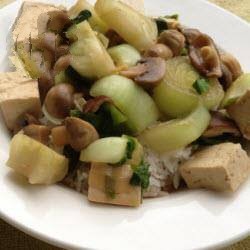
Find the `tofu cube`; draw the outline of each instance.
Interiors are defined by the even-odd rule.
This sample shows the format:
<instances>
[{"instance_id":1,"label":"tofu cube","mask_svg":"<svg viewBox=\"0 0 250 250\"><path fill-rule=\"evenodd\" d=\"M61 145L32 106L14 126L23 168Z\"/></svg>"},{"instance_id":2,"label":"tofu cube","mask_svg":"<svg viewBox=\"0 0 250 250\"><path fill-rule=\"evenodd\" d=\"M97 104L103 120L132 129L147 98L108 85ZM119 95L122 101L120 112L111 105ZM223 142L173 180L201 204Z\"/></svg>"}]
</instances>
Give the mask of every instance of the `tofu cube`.
<instances>
[{"instance_id":1,"label":"tofu cube","mask_svg":"<svg viewBox=\"0 0 250 250\"><path fill-rule=\"evenodd\" d=\"M248 90L242 97L233 104L228 107L227 108L227 112L236 123L240 129L242 131L241 132L246 139L250 140L250 91Z\"/></svg>"},{"instance_id":2,"label":"tofu cube","mask_svg":"<svg viewBox=\"0 0 250 250\"><path fill-rule=\"evenodd\" d=\"M192 158L187 161L180 166L180 172L188 187L192 189L201 188L205 188L214 190L219 191L229 191L233 192L237 190L242 183L248 178L250 171L250 160L246 152L242 148L240 144L226 143L220 144L208 147L194 154Z\"/></svg>"},{"instance_id":3,"label":"tofu cube","mask_svg":"<svg viewBox=\"0 0 250 250\"><path fill-rule=\"evenodd\" d=\"M15 42L26 42L30 40L30 38L36 40L40 34L44 33L46 31L47 23L49 19L48 12L63 9L57 7L53 5L43 3L33 2L24 2L21 7L19 14L13 27L12 35L14 43Z\"/></svg>"},{"instance_id":4,"label":"tofu cube","mask_svg":"<svg viewBox=\"0 0 250 250\"><path fill-rule=\"evenodd\" d=\"M106 164L96 163L92 163L91 168L89 175L89 180L88 199L93 202L110 204L126 206L131 206L138 207L141 203L141 186L133 186L129 183L132 176L133 172L130 165L124 165L117 167L111 166Z\"/></svg>"},{"instance_id":5,"label":"tofu cube","mask_svg":"<svg viewBox=\"0 0 250 250\"><path fill-rule=\"evenodd\" d=\"M41 105L40 100L37 80L32 80L21 75L17 72L10 72L8 73L0 73L0 108L2 112L4 119L8 129L13 130L15 127L17 122L21 115L25 113L30 113L36 117L39 117L41 113Z\"/></svg>"}]
</instances>

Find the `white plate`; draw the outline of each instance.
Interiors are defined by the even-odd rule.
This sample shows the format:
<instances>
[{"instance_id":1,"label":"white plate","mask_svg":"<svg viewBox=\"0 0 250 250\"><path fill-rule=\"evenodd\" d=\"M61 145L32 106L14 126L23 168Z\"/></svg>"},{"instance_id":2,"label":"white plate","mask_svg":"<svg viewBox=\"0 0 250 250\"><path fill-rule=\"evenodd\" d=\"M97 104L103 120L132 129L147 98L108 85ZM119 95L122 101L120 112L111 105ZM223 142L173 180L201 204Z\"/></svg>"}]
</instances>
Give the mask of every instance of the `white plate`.
<instances>
[{"instance_id":1,"label":"white plate","mask_svg":"<svg viewBox=\"0 0 250 250\"><path fill-rule=\"evenodd\" d=\"M27 185L20 177L16 177L5 165L8 154L9 135L1 122L0 127L0 139L1 143L0 158L1 162L0 175L0 213L2 218L20 229L36 237L61 247L73 249L89 248L94 249L122 250L128 249L132 250L171 249L213 249L224 246L250 234L250 182L246 183L237 193L231 196L227 196L205 191L185 191L162 198L146 200L140 208L136 209L89 204L84 196L61 186L54 186L48 187ZM218 44L238 57L246 71L250 71L250 27L247 23L223 10L204 1L194 0L146 0L146 7L150 15L179 13L183 23L190 27L196 27L209 34L214 38ZM6 37L9 29L18 11L21 2L16 2L0 11L0 70L4 71L7 67ZM66 3L66 1L53 1L59 3Z\"/></svg>"}]
</instances>

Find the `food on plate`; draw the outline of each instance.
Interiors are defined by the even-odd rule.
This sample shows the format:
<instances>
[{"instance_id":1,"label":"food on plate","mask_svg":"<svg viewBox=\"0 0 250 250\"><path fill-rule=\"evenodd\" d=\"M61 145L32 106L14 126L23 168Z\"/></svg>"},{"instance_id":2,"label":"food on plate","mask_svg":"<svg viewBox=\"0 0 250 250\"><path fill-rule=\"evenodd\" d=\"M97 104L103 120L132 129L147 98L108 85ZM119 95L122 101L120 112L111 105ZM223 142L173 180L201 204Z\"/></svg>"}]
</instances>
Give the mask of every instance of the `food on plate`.
<instances>
[{"instance_id":1,"label":"food on plate","mask_svg":"<svg viewBox=\"0 0 250 250\"><path fill-rule=\"evenodd\" d=\"M46 185L61 183L86 195L91 202L136 207L140 206L144 198L153 198L176 192L181 188L204 188L222 192L235 192L250 174L250 162L247 152L247 142L250 138L249 116L250 104L250 74L243 72L239 61L234 56L218 47L211 37L201 31L183 26L177 14L155 17L147 16L144 12L143 1L117 0L99 0L93 5L85 0L79 0L69 9L48 4L32 2L24 2L12 30L13 45L11 50L10 59L16 68L15 72L0 73L0 107L5 124L13 136L10 145L10 152L7 165L19 174L27 178L29 184L42 184Z\"/></svg>"},{"instance_id":2,"label":"food on plate","mask_svg":"<svg viewBox=\"0 0 250 250\"><path fill-rule=\"evenodd\" d=\"M220 191L233 191L237 190L240 185L245 181L249 174L249 168L250 160L246 152L242 148L240 144L226 143L222 143L207 148L200 151L194 154L191 159L187 161L180 166L180 172L182 177L183 177L189 188L206 188L215 190Z\"/></svg>"}]
</instances>

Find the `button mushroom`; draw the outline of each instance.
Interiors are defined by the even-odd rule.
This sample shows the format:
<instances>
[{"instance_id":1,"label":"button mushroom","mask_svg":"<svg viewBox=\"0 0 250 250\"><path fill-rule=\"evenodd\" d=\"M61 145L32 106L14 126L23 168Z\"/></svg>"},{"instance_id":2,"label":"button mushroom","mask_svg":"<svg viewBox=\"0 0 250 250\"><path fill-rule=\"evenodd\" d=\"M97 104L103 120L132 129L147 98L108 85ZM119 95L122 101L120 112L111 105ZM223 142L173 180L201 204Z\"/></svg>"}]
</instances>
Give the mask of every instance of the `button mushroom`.
<instances>
[{"instance_id":1,"label":"button mushroom","mask_svg":"<svg viewBox=\"0 0 250 250\"><path fill-rule=\"evenodd\" d=\"M54 145L58 147L62 147L68 144L69 144L69 136L65 126L63 125L64 126L59 126L52 128L51 132L51 136L53 145Z\"/></svg>"},{"instance_id":2,"label":"button mushroom","mask_svg":"<svg viewBox=\"0 0 250 250\"><path fill-rule=\"evenodd\" d=\"M176 30L166 30L161 33L158 40L159 43L162 43L168 46L172 51L174 55L175 56L176 56L180 55L182 50L185 46L185 36L180 32Z\"/></svg>"},{"instance_id":3,"label":"button mushroom","mask_svg":"<svg viewBox=\"0 0 250 250\"><path fill-rule=\"evenodd\" d=\"M99 138L98 132L96 130L91 124L81 119L73 117L67 117L65 121L65 125L69 138L69 143L74 150L79 151L86 147L91 143Z\"/></svg>"},{"instance_id":4,"label":"button mushroom","mask_svg":"<svg viewBox=\"0 0 250 250\"><path fill-rule=\"evenodd\" d=\"M189 44L189 57L193 66L203 75L207 77L215 77L217 78L222 76L221 63L218 51L212 39L207 35L202 33L197 30L191 29L187 29L183 31L185 35Z\"/></svg>"},{"instance_id":5,"label":"button mushroom","mask_svg":"<svg viewBox=\"0 0 250 250\"><path fill-rule=\"evenodd\" d=\"M120 72L120 74L126 77L133 78L137 84L147 89L153 88L154 87L158 85L159 83L164 77L166 71L166 67L165 60L159 57L146 57L140 61L139 64L126 70Z\"/></svg>"},{"instance_id":6,"label":"button mushroom","mask_svg":"<svg viewBox=\"0 0 250 250\"><path fill-rule=\"evenodd\" d=\"M203 134L202 137L208 138L215 137L225 134L230 134L236 137L239 137L241 134L235 123L230 119L218 111L214 111L212 112L211 113L211 120L209 125L207 129Z\"/></svg>"},{"instance_id":7,"label":"button mushroom","mask_svg":"<svg viewBox=\"0 0 250 250\"><path fill-rule=\"evenodd\" d=\"M49 136L51 132L51 131L47 126L41 125L32 124L23 128L23 130L24 134L46 145L48 144L49 140Z\"/></svg>"},{"instance_id":8,"label":"button mushroom","mask_svg":"<svg viewBox=\"0 0 250 250\"><path fill-rule=\"evenodd\" d=\"M241 74L242 76L243 71L240 64L237 59L230 54L228 53L222 53L220 56L222 64L226 67L228 68L232 75L232 81L235 81Z\"/></svg>"},{"instance_id":9,"label":"button mushroom","mask_svg":"<svg viewBox=\"0 0 250 250\"><path fill-rule=\"evenodd\" d=\"M74 88L72 85L68 84L58 84L50 89L46 96L44 103L47 112L52 116L58 119L62 119L68 116L70 112L70 111L73 107L73 100Z\"/></svg>"},{"instance_id":10,"label":"button mushroom","mask_svg":"<svg viewBox=\"0 0 250 250\"><path fill-rule=\"evenodd\" d=\"M68 55L61 56L56 62L54 66L54 70L55 74L56 74L62 71L67 69L70 64L71 57L68 53Z\"/></svg>"},{"instance_id":11,"label":"button mushroom","mask_svg":"<svg viewBox=\"0 0 250 250\"><path fill-rule=\"evenodd\" d=\"M144 55L147 57L160 57L166 60L171 58L173 57L173 53L171 49L167 46L164 44L159 43L154 45L150 48L150 49L146 51Z\"/></svg>"}]
</instances>

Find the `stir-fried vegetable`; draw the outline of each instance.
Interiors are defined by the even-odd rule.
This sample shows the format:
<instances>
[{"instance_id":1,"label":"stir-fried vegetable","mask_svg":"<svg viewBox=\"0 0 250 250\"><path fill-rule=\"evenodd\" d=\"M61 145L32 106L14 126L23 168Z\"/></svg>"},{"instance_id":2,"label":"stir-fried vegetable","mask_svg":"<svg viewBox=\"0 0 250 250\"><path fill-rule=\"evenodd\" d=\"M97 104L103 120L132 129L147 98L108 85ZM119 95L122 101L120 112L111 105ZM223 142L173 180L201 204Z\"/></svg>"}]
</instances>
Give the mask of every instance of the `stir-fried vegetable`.
<instances>
[{"instance_id":1,"label":"stir-fried vegetable","mask_svg":"<svg viewBox=\"0 0 250 250\"><path fill-rule=\"evenodd\" d=\"M102 95L110 97L114 103L128 119L128 124L132 131L138 133L142 131L147 127L155 122L159 117L159 112L155 104L152 99L142 88L138 86L131 80L121 76L115 75L105 77L96 82L91 88L90 93L93 96L98 96Z\"/></svg>"},{"instance_id":2,"label":"stir-fried vegetable","mask_svg":"<svg viewBox=\"0 0 250 250\"><path fill-rule=\"evenodd\" d=\"M187 57L175 57L166 61L166 72L165 76L163 80L154 90L153 96L156 103L162 112L170 118L174 118L181 117L190 113L196 106L201 98L205 106L209 109L213 109L218 107L224 95L224 92L217 79L200 80L200 76L196 70L192 67Z\"/></svg>"},{"instance_id":3,"label":"stir-fried vegetable","mask_svg":"<svg viewBox=\"0 0 250 250\"><path fill-rule=\"evenodd\" d=\"M198 106L190 115L183 119L178 119L169 121L164 123L160 123L149 128L144 131L140 136L140 141L145 145L151 148L161 154L169 152L186 146L194 141L199 138L206 129L209 123L210 119L210 115L206 108L205 109L202 105L198 105Z\"/></svg>"},{"instance_id":4,"label":"stir-fried vegetable","mask_svg":"<svg viewBox=\"0 0 250 250\"><path fill-rule=\"evenodd\" d=\"M52 184L61 181L65 176L68 170L68 160L63 156L57 153L48 147L41 143L22 134L18 134L13 137L11 142L9 159L8 160L7 165L22 175L28 178L29 182L32 184Z\"/></svg>"},{"instance_id":5,"label":"stir-fried vegetable","mask_svg":"<svg viewBox=\"0 0 250 250\"><path fill-rule=\"evenodd\" d=\"M155 23L151 18L147 17L128 6L120 1L106 0L98 0L96 3L95 8L101 19L106 23L107 23L110 28L114 30L127 42L136 48L140 51L145 50L151 47L157 40L157 27Z\"/></svg>"},{"instance_id":6,"label":"stir-fried vegetable","mask_svg":"<svg viewBox=\"0 0 250 250\"><path fill-rule=\"evenodd\" d=\"M89 162L106 163L120 165L125 164L133 164L137 165L141 161L143 152L142 148L139 144L138 141L131 137L124 136L122 137L109 137L100 139L94 142L81 152L80 160L84 162Z\"/></svg>"},{"instance_id":7,"label":"stir-fried vegetable","mask_svg":"<svg viewBox=\"0 0 250 250\"><path fill-rule=\"evenodd\" d=\"M240 97L244 95L250 88L250 73L246 74L244 74L240 76L237 80L233 82L229 89L227 90L221 106L223 108L233 103Z\"/></svg>"},{"instance_id":8,"label":"stir-fried vegetable","mask_svg":"<svg viewBox=\"0 0 250 250\"><path fill-rule=\"evenodd\" d=\"M74 25L68 30L67 35L69 39L74 41L70 47L70 52L72 56L71 61L71 66L82 76L89 78L99 78L111 74L115 71L115 67L113 62L103 45L99 40L87 21Z\"/></svg>"},{"instance_id":9,"label":"stir-fried vegetable","mask_svg":"<svg viewBox=\"0 0 250 250\"><path fill-rule=\"evenodd\" d=\"M100 18L97 14L94 8L90 3L85 0L78 0L76 4L71 8L69 9L68 13L71 19L72 19L76 18L79 14L81 12L85 10L88 10L91 14L91 15L88 20L93 30L104 33L108 30L107 26Z\"/></svg>"},{"instance_id":10,"label":"stir-fried vegetable","mask_svg":"<svg viewBox=\"0 0 250 250\"><path fill-rule=\"evenodd\" d=\"M141 58L141 56L139 52L133 47L127 44L120 44L122 45L115 46L108 49L108 52L112 58L116 65L116 66L121 67L130 67L136 65L136 64Z\"/></svg>"}]
</instances>

